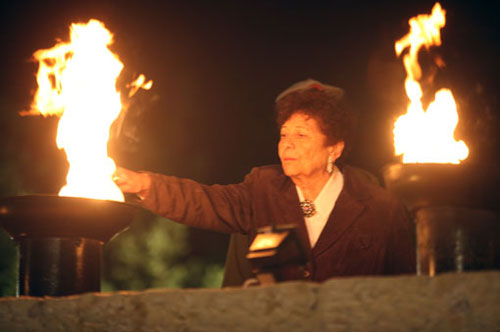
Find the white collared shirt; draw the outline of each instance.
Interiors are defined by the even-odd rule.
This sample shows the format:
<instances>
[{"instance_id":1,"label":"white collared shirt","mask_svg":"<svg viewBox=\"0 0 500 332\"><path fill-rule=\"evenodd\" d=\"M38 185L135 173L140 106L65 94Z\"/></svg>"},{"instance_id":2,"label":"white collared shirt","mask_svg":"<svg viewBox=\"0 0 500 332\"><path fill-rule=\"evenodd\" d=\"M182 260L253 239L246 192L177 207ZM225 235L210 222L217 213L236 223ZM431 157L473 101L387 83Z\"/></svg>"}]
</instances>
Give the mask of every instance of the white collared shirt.
<instances>
[{"instance_id":1,"label":"white collared shirt","mask_svg":"<svg viewBox=\"0 0 500 332\"><path fill-rule=\"evenodd\" d=\"M339 196L344 184L344 178L339 169L335 166L334 171L314 201L316 212L312 217L304 217L311 247L314 247L323 229L326 224ZM300 201L304 201L304 196L300 188L297 185L296 188Z\"/></svg>"}]
</instances>

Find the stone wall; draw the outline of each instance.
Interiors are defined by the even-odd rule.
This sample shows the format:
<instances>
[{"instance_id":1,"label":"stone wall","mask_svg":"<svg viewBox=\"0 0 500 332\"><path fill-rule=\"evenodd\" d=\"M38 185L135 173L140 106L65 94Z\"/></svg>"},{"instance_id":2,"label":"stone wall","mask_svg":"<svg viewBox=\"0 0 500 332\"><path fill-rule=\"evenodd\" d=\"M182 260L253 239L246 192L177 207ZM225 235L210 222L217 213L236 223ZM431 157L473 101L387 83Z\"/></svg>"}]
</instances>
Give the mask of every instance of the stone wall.
<instances>
[{"instance_id":1,"label":"stone wall","mask_svg":"<svg viewBox=\"0 0 500 332\"><path fill-rule=\"evenodd\" d=\"M442 331L483 331L487 332L500 331L500 270L480 273L444 274L433 278L411 276L332 279L322 284L302 282L290 282L273 286L236 289L210 290L206 289L190 290L159 289L136 292L91 293L78 296L51 298L0 298L0 332L33 331L86 331L111 331L115 332L138 331L301 331Z\"/></svg>"}]
</instances>

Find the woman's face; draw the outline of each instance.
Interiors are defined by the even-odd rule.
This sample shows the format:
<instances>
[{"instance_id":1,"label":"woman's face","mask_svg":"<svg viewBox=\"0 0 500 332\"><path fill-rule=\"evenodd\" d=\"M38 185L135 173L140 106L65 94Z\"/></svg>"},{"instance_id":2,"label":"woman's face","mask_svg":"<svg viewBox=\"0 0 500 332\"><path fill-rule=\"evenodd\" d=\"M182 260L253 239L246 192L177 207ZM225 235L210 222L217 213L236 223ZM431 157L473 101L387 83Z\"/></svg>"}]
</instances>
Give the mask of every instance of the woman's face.
<instances>
[{"instance_id":1,"label":"woman's face","mask_svg":"<svg viewBox=\"0 0 500 332\"><path fill-rule=\"evenodd\" d=\"M327 137L321 131L317 121L313 118L300 112L296 112L281 126L281 136L278 147L278 151L285 174L291 177L308 177L320 174L326 171L326 167L329 155L331 154L334 162L342 153L343 143L338 143L332 146L327 146L326 141Z\"/></svg>"}]
</instances>

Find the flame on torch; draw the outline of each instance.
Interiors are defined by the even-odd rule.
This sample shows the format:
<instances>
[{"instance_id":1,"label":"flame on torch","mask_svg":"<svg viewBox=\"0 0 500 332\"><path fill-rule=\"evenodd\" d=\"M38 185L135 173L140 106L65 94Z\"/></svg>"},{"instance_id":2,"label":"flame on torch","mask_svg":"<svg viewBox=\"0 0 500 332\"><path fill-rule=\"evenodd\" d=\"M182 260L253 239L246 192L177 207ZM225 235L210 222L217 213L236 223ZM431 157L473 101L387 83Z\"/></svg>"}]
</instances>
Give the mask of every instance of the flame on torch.
<instances>
[{"instance_id":1,"label":"flame on torch","mask_svg":"<svg viewBox=\"0 0 500 332\"><path fill-rule=\"evenodd\" d=\"M418 81L421 77L421 69L418 62L418 52L423 45L428 49L432 45L441 46L440 30L445 24L445 12L437 2L429 15L419 15L409 20L410 32L394 44L396 53L399 57L405 49L409 50L403 57L403 61L407 74L405 85L406 92L410 101L407 113L396 120L394 128L394 135L396 155L403 155L403 163L453 163L457 164L468 156L468 149L465 143L454 139L454 131L458 122L458 116L454 99L452 93L449 89L441 89L435 95L435 100L429 104L428 109L424 110L421 100L423 93Z\"/></svg>"},{"instance_id":2,"label":"flame on torch","mask_svg":"<svg viewBox=\"0 0 500 332\"><path fill-rule=\"evenodd\" d=\"M141 73L136 80L132 82L127 85L130 89L128 96L129 98L133 96L138 90L142 88L142 89L147 90L151 89L153 83L152 80L145 82L146 80L145 76Z\"/></svg>"},{"instance_id":3,"label":"flame on torch","mask_svg":"<svg viewBox=\"0 0 500 332\"><path fill-rule=\"evenodd\" d=\"M124 195L112 180L112 175L116 168L114 161L107 155L107 145L112 124L118 116L122 108L120 94L116 88L116 81L124 66L116 55L107 48L113 41L113 35L107 30L102 22L92 19L86 24L72 24L70 28L70 42L66 43L61 42L52 48L35 51L34 57L39 63L37 78L38 88L29 114L54 115L60 117L57 134L57 145L59 149L64 149L69 163L66 185L60 190L59 195L124 201Z\"/></svg>"}]
</instances>

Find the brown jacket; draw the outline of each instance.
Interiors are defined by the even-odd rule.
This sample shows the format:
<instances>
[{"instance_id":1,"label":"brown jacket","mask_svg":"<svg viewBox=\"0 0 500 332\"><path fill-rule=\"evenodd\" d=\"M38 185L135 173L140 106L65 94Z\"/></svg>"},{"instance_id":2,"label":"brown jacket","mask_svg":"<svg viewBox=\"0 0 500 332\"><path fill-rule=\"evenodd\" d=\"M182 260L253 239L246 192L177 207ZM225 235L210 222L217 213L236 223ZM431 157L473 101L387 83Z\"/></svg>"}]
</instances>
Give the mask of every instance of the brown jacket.
<instances>
[{"instance_id":1,"label":"brown jacket","mask_svg":"<svg viewBox=\"0 0 500 332\"><path fill-rule=\"evenodd\" d=\"M311 264L307 267L311 272L308 279L320 281L336 276L373 275L411 273L415 271L415 250L412 224L404 207L384 189L361 178L347 165L341 169L344 176L344 185L336 204L316 244L310 251ZM306 229L295 186L289 177L284 175L279 164L254 168L242 183L227 185L204 185L191 180L156 174L152 174L152 186L150 194L143 202L143 206L162 216L191 226L225 232L248 233L252 239L258 228L272 224L295 224L302 241L309 243Z\"/></svg>"}]
</instances>

